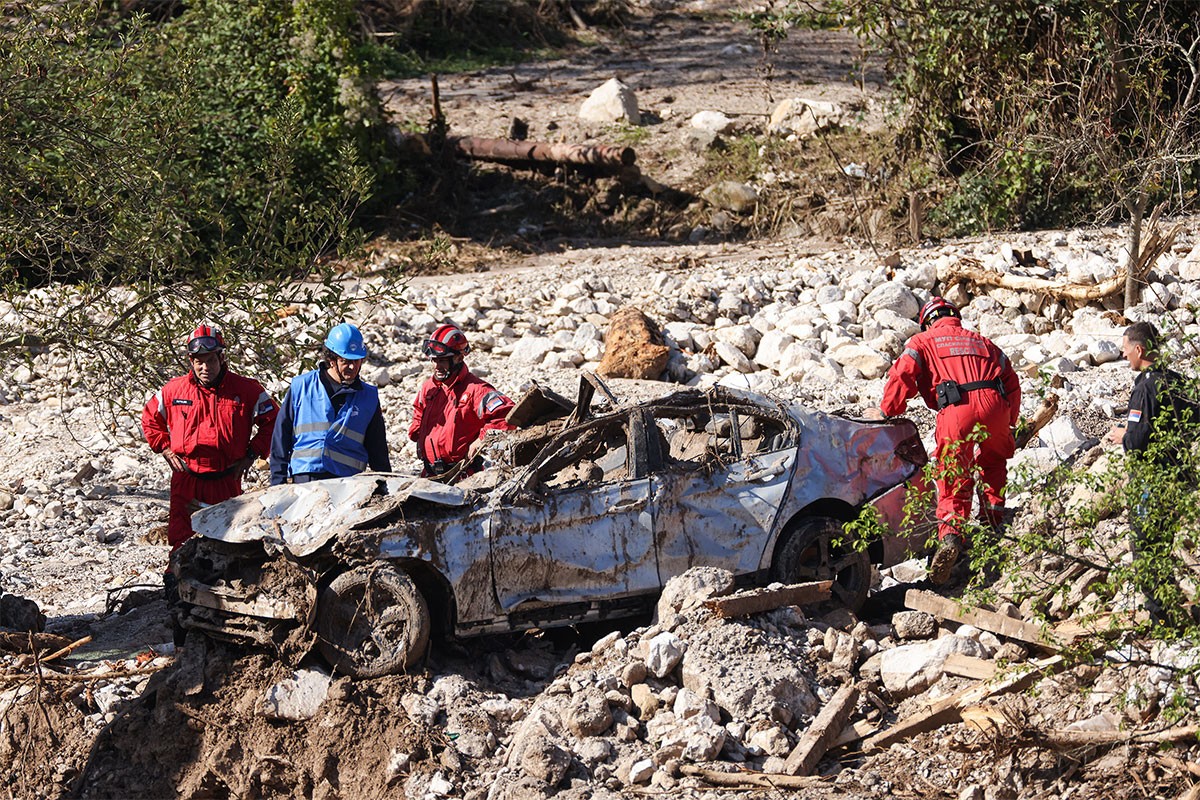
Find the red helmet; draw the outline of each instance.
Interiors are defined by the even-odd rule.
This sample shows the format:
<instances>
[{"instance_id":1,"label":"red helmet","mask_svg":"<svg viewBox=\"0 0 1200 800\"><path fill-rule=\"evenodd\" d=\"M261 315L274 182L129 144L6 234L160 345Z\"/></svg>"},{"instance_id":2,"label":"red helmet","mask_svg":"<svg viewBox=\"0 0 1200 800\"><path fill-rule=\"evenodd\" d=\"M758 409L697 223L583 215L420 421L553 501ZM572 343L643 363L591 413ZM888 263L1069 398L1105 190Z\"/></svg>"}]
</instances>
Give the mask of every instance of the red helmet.
<instances>
[{"instance_id":1,"label":"red helmet","mask_svg":"<svg viewBox=\"0 0 1200 800\"><path fill-rule=\"evenodd\" d=\"M470 352L470 345L464 333L455 324L444 324L437 328L423 346L422 351L424 356L428 359L444 358L456 355L464 356Z\"/></svg>"},{"instance_id":2,"label":"red helmet","mask_svg":"<svg viewBox=\"0 0 1200 800\"><path fill-rule=\"evenodd\" d=\"M934 296L921 307L917 320L920 327L923 331L935 320L941 317L950 316L961 318L960 310L953 304L939 296Z\"/></svg>"},{"instance_id":3,"label":"red helmet","mask_svg":"<svg viewBox=\"0 0 1200 800\"><path fill-rule=\"evenodd\" d=\"M206 324L201 324L193 331L188 340L186 348L189 355L197 355L215 352L221 352L226 348L220 328L214 325Z\"/></svg>"}]
</instances>

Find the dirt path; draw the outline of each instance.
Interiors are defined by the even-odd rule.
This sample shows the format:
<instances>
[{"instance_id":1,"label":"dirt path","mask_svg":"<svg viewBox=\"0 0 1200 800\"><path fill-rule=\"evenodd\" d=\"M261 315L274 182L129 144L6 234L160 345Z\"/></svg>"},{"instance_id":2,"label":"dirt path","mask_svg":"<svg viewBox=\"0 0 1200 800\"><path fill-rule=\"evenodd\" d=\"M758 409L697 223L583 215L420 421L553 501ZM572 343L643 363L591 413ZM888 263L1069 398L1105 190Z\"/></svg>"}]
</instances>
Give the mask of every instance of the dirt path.
<instances>
[{"instance_id":1,"label":"dirt path","mask_svg":"<svg viewBox=\"0 0 1200 800\"><path fill-rule=\"evenodd\" d=\"M682 136L692 115L704 110L724 112L742 132L762 131L774 106L784 98L797 96L840 103L862 114L865 128L882 124L883 74L874 65L864 72L858 62L860 51L854 36L846 32L793 30L769 59L764 58L759 41L747 24L724 17L674 13L634 19L623 32L595 31L598 42L552 60L442 77L439 82L444 113L453 132L463 135L506 137L515 116L529 124L528 139L585 143L633 144L644 173L671 187L690 189L704 157L685 145ZM578 120L578 110L591 91L614 76L635 90L646 123L640 127L599 125ZM432 106L429 80L412 79L386 82L381 87L390 112L399 120L424 126Z\"/></svg>"}]
</instances>

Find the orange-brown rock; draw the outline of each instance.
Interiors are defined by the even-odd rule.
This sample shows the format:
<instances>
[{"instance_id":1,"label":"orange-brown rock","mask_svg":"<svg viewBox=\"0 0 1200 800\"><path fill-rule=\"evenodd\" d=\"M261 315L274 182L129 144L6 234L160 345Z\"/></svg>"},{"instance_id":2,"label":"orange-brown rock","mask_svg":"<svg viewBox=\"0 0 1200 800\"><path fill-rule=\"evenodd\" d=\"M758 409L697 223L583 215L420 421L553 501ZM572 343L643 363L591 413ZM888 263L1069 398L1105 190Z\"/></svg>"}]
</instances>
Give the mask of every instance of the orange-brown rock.
<instances>
[{"instance_id":1,"label":"orange-brown rock","mask_svg":"<svg viewBox=\"0 0 1200 800\"><path fill-rule=\"evenodd\" d=\"M662 376L668 361L669 349L657 324L636 307L628 306L620 309L611 317L605 341L605 351L597 371L600 376L658 380Z\"/></svg>"}]
</instances>

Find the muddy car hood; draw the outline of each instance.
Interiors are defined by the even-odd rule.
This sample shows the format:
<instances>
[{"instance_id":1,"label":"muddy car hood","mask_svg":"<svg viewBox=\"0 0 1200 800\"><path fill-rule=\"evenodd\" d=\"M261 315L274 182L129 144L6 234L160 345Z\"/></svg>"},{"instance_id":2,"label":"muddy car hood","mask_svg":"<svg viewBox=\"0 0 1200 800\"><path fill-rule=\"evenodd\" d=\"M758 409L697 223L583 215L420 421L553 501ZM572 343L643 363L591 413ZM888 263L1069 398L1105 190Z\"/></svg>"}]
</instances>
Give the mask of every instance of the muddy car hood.
<instances>
[{"instance_id":1,"label":"muddy car hood","mask_svg":"<svg viewBox=\"0 0 1200 800\"><path fill-rule=\"evenodd\" d=\"M261 541L271 550L287 551L298 558L313 553L339 533L371 522L390 513L411 498L423 500L448 506L463 506L467 501L468 494L460 489L411 475L364 473L358 475L299 484L284 484L254 491L198 511L192 517L193 531L207 538L234 543Z\"/></svg>"}]
</instances>

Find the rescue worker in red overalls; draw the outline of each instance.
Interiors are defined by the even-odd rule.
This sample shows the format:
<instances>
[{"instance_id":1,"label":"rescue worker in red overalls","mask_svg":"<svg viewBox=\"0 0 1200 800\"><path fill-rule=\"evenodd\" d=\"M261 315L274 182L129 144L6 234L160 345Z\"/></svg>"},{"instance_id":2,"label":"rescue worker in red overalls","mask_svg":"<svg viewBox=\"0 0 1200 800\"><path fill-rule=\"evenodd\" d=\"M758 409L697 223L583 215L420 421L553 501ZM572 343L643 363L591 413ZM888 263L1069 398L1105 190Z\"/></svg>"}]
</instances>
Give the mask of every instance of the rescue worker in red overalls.
<instances>
[{"instance_id":1,"label":"rescue worker in red overalls","mask_svg":"<svg viewBox=\"0 0 1200 800\"><path fill-rule=\"evenodd\" d=\"M938 546L930 566L930 581L936 585L944 584L967 543L961 529L964 521L970 518L975 483L973 472L976 465L981 473L981 523L997 529L1002 524L1008 459L1015 453L1013 429L1019 418L1021 389L1018 378L1005 354L985 336L963 328L958 307L936 295L921 307L918 320L922 331L911 338L889 372L880 407L886 417L904 413L908 400L918 395L937 413L935 431L938 471L937 488ZM966 441L978 425L983 427L983 441Z\"/></svg>"},{"instance_id":2,"label":"rescue worker in red overalls","mask_svg":"<svg viewBox=\"0 0 1200 800\"><path fill-rule=\"evenodd\" d=\"M215 325L201 324L190 335L186 347L191 369L188 374L172 379L148 400L140 417L144 436L152 451L162 454L171 468L169 512L167 536L173 554L193 533L190 515L202 504L213 504L242 494L242 479L257 457L266 458L279 406L259 382L229 371L222 332ZM173 609L178 597L173 575L169 571L164 577L169 609Z\"/></svg>"},{"instance_id":3,"label":"rescue worker in red overalls","mask_svg":"<svg viewBox=\"0 0 1200 800\"><path fill-rule=\"evenodd\" d=\"M433 362L433 374L419 389L414 402L414 414L409 429L409 438L416 443L418 454L424 466L422 476L437 478L463 461L473 462L488 430L512 430L505 418L515 403L488 383L472 374L465 364L465 357L470 351L469 343L464 333L454 324L443 324L435 330L423 346L423 356Z\"/></svg>"}]
</instances>

